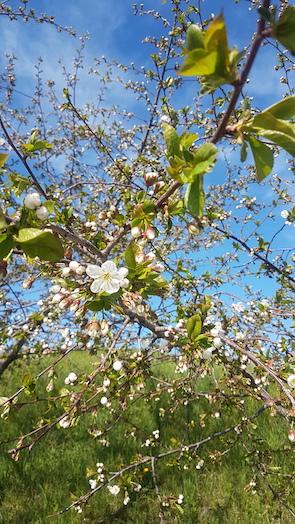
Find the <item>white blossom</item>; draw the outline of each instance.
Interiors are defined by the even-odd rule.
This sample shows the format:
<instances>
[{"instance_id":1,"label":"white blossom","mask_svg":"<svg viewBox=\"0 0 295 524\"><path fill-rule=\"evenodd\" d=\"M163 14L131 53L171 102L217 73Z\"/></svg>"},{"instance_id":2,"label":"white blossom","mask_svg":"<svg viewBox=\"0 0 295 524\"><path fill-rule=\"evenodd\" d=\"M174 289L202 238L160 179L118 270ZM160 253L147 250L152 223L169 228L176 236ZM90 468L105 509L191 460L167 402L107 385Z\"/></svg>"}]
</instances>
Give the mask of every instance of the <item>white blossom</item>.
<instances>
[{"instance_id":1,"label":"white blossom","mask_svg":"<svg viewBox=\"0 0 295 524\"><path fill-rule=\"evenodd\" d=\"M117 496L120 491L120 487L116 485L112 485L114 486L108 486L108 490L109 490L111 494Z\"/></svg>"},{"instance_id":2,"label":"white blossom","mask_svg":"<svg viewBox=\"0 0 295 524\"><path fill-rule=\"evenodd\" d=\"M142 234L141 229L139 227L135 226L136 227L131 228L131 236L136 239L137 238L139 238Z\"/></svg>"},{"instance_id":3,"label":"white blossom","mask_svg":"<svg viewBox=\"0 0 295 524\"><path fill-rule=\"evenodd\" d=\"M91 490L95 489L97 485L97 480L93 479L90 479L89 482Z\"/></svg>"},{"instance_id":4,"label":"white blossom","mask_svg":"<svg viewBox=\"0 0 295 524\"><path fill-rule=\"evenodd\" d=\"M113 369L116 371L120 371L122 367L122 362L120 361L115 361L113 365Z\"/></svg>"},{"instance_id":5,"label":"white blossom","mask_svg":"<svg viewBox=\"0 0 295 524\"><path fill-rule=\"evenodd\" d=\"M283 210L281 213L281 217L285 219L287 219L289 215L289 212L287 210Z\"/></svg>"},{"instance_id":6,"label":"white blossom","mask_svg":"<svg viewBox=\"0 0 295 524\"><path fill-rule=\"evenodd\" d=\"M295 374L290 375L287 379L287 382L290 388L294 389L295 387Z\"/></svg>"},{"instance_id":7,"label":"white blossom","mask_svg":"<svg viewBox=\"0 0 295 524\"><path fill-rule=\"evenodd\" d=\"M36 211L36 215L38 219L42 221L46 221L48 218L50 214L50 213L47 208L43 205L38 209Z\"/></svg>"},{"instance_id":8,"label":"white blossom","mask_svg":"<svg viewBox=\"0 0 295 524\"><path fill-rule=\"evenodd\" d=\"M128 273L128 268L121 268L118 270L114 262L110 261L105 261L101 266L93 265L88 265L86 269L87 275L94 279L93 283L91 284L90 289L93 293L100 293L105 292L109 294L113 294L117 292L121 287L121 283Z\"/></svg>"},{"instance_id":9,"label":"white blossom","mask_svg":"<svg viewBox=\"0 0 295 524\"><path fill-rule=\"evenodd\" d=\"M209 348L203 351L202 356L202 358L206 360L212 358L213 354L213 352L214 348L212 347Z\"/></svg>"},{"instance_id":10,"label":"white blossom","mask_svg":"<svg viewBox=\"0 0 295 524\"><path fill-rule=\"evenodd\" d=\"M40 193L35 192L34 193L30 193L25 197L24 202L25 207L26 207L29 209L34 210L39 207L41 206L41 198L39 194Z\"/></svg>"},{"instance_id":11,"label":"white blossom","mask_svg":"<svg viewBox=\"0 0 295 524\"><path fill-rule=\"evenodd\" d=\"M66 385L76 382L77 378L78 378L76 374L77 373L72 372L70 373L69 374L64 381Z\"/></svg>"}]
</instances>

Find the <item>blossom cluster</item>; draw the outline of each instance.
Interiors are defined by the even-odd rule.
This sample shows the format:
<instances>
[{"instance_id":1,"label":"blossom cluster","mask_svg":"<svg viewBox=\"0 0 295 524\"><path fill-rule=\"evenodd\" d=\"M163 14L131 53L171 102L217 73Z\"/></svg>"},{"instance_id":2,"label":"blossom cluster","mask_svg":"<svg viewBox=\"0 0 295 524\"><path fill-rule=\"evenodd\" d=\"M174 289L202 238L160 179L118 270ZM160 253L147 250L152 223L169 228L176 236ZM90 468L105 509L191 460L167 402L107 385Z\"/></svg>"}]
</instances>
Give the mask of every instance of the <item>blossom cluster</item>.
<instances>
[{"instance_id":1,"label":"blossom cluster","mask_svg":"<svg viewBox=\"0 0 295 524\"><path fill-rule=\"evenodd\" d=\"M36 192L32 192L34 193L29 193L24 199L24 206L29 209L32 210L36 210L36 215L38 219L42 221L46 221L48 218L50 214L46 206L42 205L40 194Z\"/></svg>"}]
</instances>

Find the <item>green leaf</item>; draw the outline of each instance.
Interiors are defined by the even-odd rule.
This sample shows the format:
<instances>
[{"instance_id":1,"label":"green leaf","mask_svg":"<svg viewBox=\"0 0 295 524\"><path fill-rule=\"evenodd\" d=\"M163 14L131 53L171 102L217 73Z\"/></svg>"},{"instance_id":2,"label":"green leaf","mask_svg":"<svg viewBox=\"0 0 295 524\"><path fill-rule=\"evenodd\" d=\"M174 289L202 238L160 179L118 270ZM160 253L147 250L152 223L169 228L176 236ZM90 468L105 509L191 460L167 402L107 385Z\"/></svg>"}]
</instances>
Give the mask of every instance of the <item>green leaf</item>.
<instances>
[{"instance_id":1,"label":"green leaf","mask_svg":"<svg viewBox=\"0 0 295 524\"><path fill-rule=\"evenodd\" d=\"M14 245L13 238L11 234L3 233L4 234L0 234L0 257L1 261L3 259L10 253L11 249L13 249Z\"/></svg>"},{"instance_id":2,"label":"green leaf","mask_svg":"<svg viewBox=\"0 0 295 524\"><path fill-rule=\"evenodd\" d=\"M183 64L177 73L186 76L206 76L211 75L215 72L218 55L217 51L213 51L211 52L206 49L195 49L187 55Z\"/></svg>"},{"instance_id":3,"label":"green leaf","mask_svg":"<svg viewBox=\"0 0 295 524\"><path fill-rule=\"evenodd\" d=\"M288 6L284 10L280 16L278 21L273 24L271 36L279 41L284 47L290 51L293 56L295 56L295 6Z\"/></svg>"},{"instance_id":4,"label":"green leaf","mask_svg":"<svg viewBox=\"0 0 295 524\"><path fill-rule=\"evenodd\" d=\"M266 138L266 139L270 140L285 150L295 158L295 126L292 124L283 120L280 120L274 117L270 112L266 111L255 116L252 122L252 127L255 133Z\"/></svg>"},{"instance_id":5,"label":"green leaf","mask_svg":"<svg viewBox=\"0 0 295 524\"><path fill-rule=\"evenodd\" d=\"M260 16L263 20L267 22L271 22L272 20L272 15L269 9L268 9L264 7L260 7L256 10L259 12Z\"/></svg>"},{"instance_id":6,"label":"green leaf","mask_svg":"<svg viewBox=\"0 0 295 524\"><path fill-rule=\"evenodd\" d=\"M246 160L248 152L248 145L246 141L244 139L240 152L240 158L241 162L244 162Z\"/></svg>"},{"instance_id":7,"label":"green leaf","mask_svg":"<svg viewBox=\"0 0 295 524\"><path fill-rule=\"evenodd\" d=\"M203 176L199 175L194 182L188 185L184 198L184 204L187 209L193 216L197 217L201 217L203 213L204 203L205 203L203 187Z\"/></svg>"},{"instance_id":8,"label":"green leaf","mask_svg":"<svg viewBox=\"0 0 295 524\"><path fill-rule=\"evenodd\" d=\"M204 38L202 30L197 24L190 24L187 30L186 37L186 48L188 52L189 52L195 49L204 48Z\"/></svg>"},{"instance_id":9,"label":"green leaf","mask_svg":"<svg viewBox=\"0 0 295 524\"><path fill-rule=\"evenodd\" d=\"M194 170L194 174L207 172L209 169L215 162L218 151L217 147L211 143L205 143L198 147L198 148L194 154L194 162L195 168L198 168L196 173Z\"/></svg>"},{"instance_id":10,"label":"green leaf","mask_svg":"<svg viewBox=\"0 0 295 524\"><path fill-rule=\"evenodd\" d=\"M43 140L39 140L41 141L37 141L34 143L21 144L21 145L26 152L33 153L44 149L48 149L52 147L53 147L53 145Z\"/></svg>"},{"instance_id":11,"label":"green leaf","mask_svg":"<svg viewBox=\"0 0 295 524\"><path fill-rule=\"evenodd\" d=\"M24 228L19 230L18 234L14 236L15 241L20 244L21 248L27 256L31 258L38 257L45 261L58 262L64 255L64 251L61 243L58 237L55 236L51 231L41 230L34 228Z\"/></svg>"},{"instance_id":12,"label":"green leaf","mask_svg":"<svg viewBox=\"0 0 295 524\"><path fill-rule=\"evenodd\" d=\"M295 117L295 96L289 96L274 104L266 109L260 113L260 115L262 114L269 113L276 118L282 120L289 120Z\"/></svg>"},{"instance_id":13,"label":"green leaf","mask_svg":"<svg viewBox=\"0 0 295 524\"><path fill-rule=\"evenodd\" d=\"M197 133L193 133L185 132L180 135L180 146L181 150L188 149L192 146L199 136Z\"/></svg>"},{"instance_id":14,"label":"green leaf","mask_svg":"<svg viewBox=\"0 0 295 524\"><path fill-rule=\"evenodd\" d=\"M27 178L24 177L17 173L8 173L7 175L12 184L14 188L13 190L16 196L20 196L23 191L27 189L31 185L31 181Z\"/></svg>"},{"instance_id":15,"label":"green leaf","mask_svg":"<svg viewBox=\"0 0 295 524\"><path fill-rule=\"evenodd\" d=\"M189 318L186 325L187 332L190 339L193 340L201 333L202 323L201 318L199 314L196 314Z\"/></svg>"},{"instance_id":16,"label":"green leaf","mask_svg":"<svg viewBox=\"0 0 295 524\"><path fill-rule=\"evenodd\" d=\"M167 155L168 159L171 157L177 156L181 157L180 146L180 139L175 129L171 125L164 123L163 126L163 134L166 145L167 151Z\"/></svg>"},{"instance_id":17,"label":"green leaf","mask_svg":"<svg viewBox=\"0 0 295 524\"><path fill-rule=\"evenodd\" d=\"M191 37L187 41L189 45L185 51L186 55L184 62L178 73L185 76L192 75L206 77L201 80L202 85L201 94L209 93L215 90L219 86L225 84L231 84L238 79L238 77L235 66L243 55L245 51L239 52L236 47L229 51L228 45L226 28L222 14L220 13L208 27L204 34L201 34L203 41L203 45L200 45L201 40L199 40L200 36L194 26L189 26L188 31L191 31ZM195 41L192 39L195 34Z\"/></svg>"},{"instance_id":18,"label":"green leaf","mask_svg":"<svg viewBox=\"0 0 295 524\"><path fill-rule=\"evenodd\" d=\"M51 213L54 211L55 203L55 202L51 200L47 200L41 203L43 204L41 205L45 206L47 210Z\"/></svg>"},{"instance_id":19,"label":"green leaf","mask_svg":"<svg viewBox=\"0 0 295 524\"><path fill-rule=\"evenodd\" d=\"M125 256L124 256L126 264L127 267L130 272L131 269L131 271L136 269L136 262L135 257L137 249L136 248L134 241L132 241L128 246L125 252Z\"/></svg>"},{"instance_id":20,"label":"green leaf","mask_svg":"<svg viewBox=\"0 0 295 524\"><path fill-rule=\"evenodd\" d=\"M265 177L269 175L273 167L273 153L271 149L266 145L262 142L251 135L244 138L249 142L251 148L255 163L257 176L258 181L262 181Z\"/></svg>"},{"instance_id":21,"label":"green leaf","mask_svg":"<svg viewBox=\"0 0 295 524\"><path fill-rule=\"evenodd\" d=\"M142 211L143 209L144 214L148 214L156 212L155 211L155 206L153 200L149 199L145 201L142 206Z\"/></svg>"},{"instance_id":22,"label":"green leaf","mask_svg":"<svg viewBox=\"0 0 295 524\"><path fill-rule=\"evenodd\" d=\"M6 230L9 224L9 221L8 221L6 216L0 207L0 231Z\"/></svg>"},{"instance_id":23,"label":"green leaf","mask_svg":"<svg viewBox=\"0 0 295 524\"><path fill-rule=\"evenodd\" d=\"M222 13L218 15L208 27L205 33L204 38L204 47L209 50L217 50L221 48L228 52L228 46L226 29L224 19Z\"/></svg>"},{"instance_id":24,"label":"green leaf","mask_svg":"<svg viewBox=\"0 0 295 524\"><path fill-rule=\"evenodd\" d=\"M0 154L0 167L2 167L7 160L9 156L9 154L1 153Z\"/></svg>"},{"instance_id":25,"label":"green leaf","mask_svg":"<svg viewBox=\"0 0 295 524\"><path fill-rule=\"evenodd\" d=\"M86 308L94 312L103 311L109 311L113 306L119 313L123 314L122 308L119 307L116 303L117 299L122 295L122 290L120 290L116 293L111 295L102 295L98 298L92 300L86 303Z\"/></svg>"}]
</instances>

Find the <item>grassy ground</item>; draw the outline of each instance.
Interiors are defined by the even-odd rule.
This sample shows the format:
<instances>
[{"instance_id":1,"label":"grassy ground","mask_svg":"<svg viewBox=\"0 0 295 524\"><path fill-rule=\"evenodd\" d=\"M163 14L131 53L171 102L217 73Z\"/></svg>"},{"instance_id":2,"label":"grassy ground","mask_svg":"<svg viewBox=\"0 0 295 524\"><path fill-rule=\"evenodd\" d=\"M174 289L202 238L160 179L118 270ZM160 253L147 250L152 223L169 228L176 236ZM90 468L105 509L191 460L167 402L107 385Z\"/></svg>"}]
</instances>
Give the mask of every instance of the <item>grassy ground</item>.
<instances>
[{"instance_id":1,"label":"grassy ground","mask_svg":"<svg viewBox=\"0 0 295 524\"><path fill-rule=\"evenodd\" d=\"M60 516L47 519L47 515L66 507L71 501L69 494L80 496L90 490L86 474L86 467L101 461L114 469L114 464L127 463L135 454L135 445L123 436L123 426L114 429L110 447L103 447L96 439L90 439L86 429L90 420L82 420L80 425L70 429L55 429L29 452L25 450L16 462L5 452L15 444L11 443L0 446L0 524L67 524L88 522L92 524L149 524L158 523L159 505L154 491L150 466L147 471L138 471L138 480L143 487L140 493L131 493L131 500L126 507L122 503L124 496L123 491L116 497L103 490L93 497L81 515L71 511ZM288 440L286 423L278 417L271 417L268 410L260 416L256 437L257 443L251 442L244 436L244 442L253 449L259 448L263 460L271 466L265 478L259 477L256 488L244 489L256 474L255 463L260 459L248 457L242 444L236 434L217 439L198 451L198 456L204 460L204 466L200 469L195 469L195 464L183 459L177 465L172 458L156 463L157 478L161 493L168 496L181 493L185 496L181 507L164 510L164 524L178 523L183 524L255 524L290 523L295 521L288 511L282 507L267 487L265 481L270 483L276 491L291 507L295 507L294 487L291 477L276 476L274 467L280 467L279 473L293 475L293 451ZM178 436L179 429L186 418L197 419L208 402L201 399L198 406L181 407L166 419L158 417L160 404L154 402L144 408L134 408L132 417L148 431L160 426L160 433L164 435L168 446ZM0 419L0 441L7 440L32 428L38 408L35 404L31 409L23 408L16 414L14 422ZM189 436L196 441L237 421L230 412L224 412L220 420L210 417L203 429L199 424L191 427ZM59 367L60 385L70 371L90 371L92 364L98 357L75 353ZM23 375L28 372L27 364L18 364L8 369L0 381L0 396L6 396L16 390ZM276 451L272 463L267 457L269 448ZM35 366L29 365L30 373L34 374L39 368ZM142 454L149 454L151 450L144 448ZM189 469L182 468L187 461ZM258 406L252 405L253 413ZM230 445L236 438L237 444Z\"/></svg>"}]
</instances>

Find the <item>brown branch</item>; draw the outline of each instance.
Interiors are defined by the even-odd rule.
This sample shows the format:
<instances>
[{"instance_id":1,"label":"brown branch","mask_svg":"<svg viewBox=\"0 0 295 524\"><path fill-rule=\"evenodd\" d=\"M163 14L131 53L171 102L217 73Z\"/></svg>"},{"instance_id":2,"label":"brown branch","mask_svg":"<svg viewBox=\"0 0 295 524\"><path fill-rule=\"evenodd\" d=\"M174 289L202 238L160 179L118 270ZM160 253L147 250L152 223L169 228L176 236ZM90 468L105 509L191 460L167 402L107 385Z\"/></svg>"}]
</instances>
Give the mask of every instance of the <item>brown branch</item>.
<instances>
[{"instance_id":1,"label":"brown branch","mask_svg":"<svg viewBox=\"0 0 295 524\"><path fill-rule=\"evenodd\" d=\"M227 237L237 242L247 250L247 252L251 254L262 262L271 270L279 274L291 282L295 284L295 278L289 275L287 271L279 268L270 261L260 253L254 249L250 248L245 242L234 235L228 232L216 225L211 225L214 229L222 233Z\"/></svg>"},{"instance_id":2,"label":"brown branch","mask_svg":"<svg viewBox=\"0 0 295 524\"><path fill-rule=\"evenodd\" d=\"M226 127L230 117L234 109L240 95L243 87L248 77L250 71L252 67L257 54L262 42L265 37L264 33L265 25L265 21L261 18L260 18L257 25L256 35L246 62L244 67L242 71L240 79L238 83L235 87L228 106L219 125L217 130L209 142L215 144L224 136ZM270 0L263 0L261 8L268 9L270 4Z\"/></svg>"},{"instance_id":3,"label":"brown branch","mask_svg":"<svg viewBox=\"0 0 295 524\"><path fill-rule=\"evenodd\" d=\"M48 198L46 193L41 186L35 176L27 162L25 156L22 154L20 152L10 137L10 136L2 119L0 115L0 125L7 140L7 141L26 169L30 176L33 182L33 184L41 195L46 199Z\"/></svg>"},{"instance_id":4,"label":"brown branch","mask_svg":"<svg viewBox=\"0 0 295 524\"><path fill-rule=\"evenodd\" d=\"M73 242L78 246L82 246L91 254L95 257L93 261L97 263L97 258L101 262L105 262L106 258L102 251L99 250L96 246L86 239L78 236L72 231L70 229L60 225L52 223L50 223L50 228L61 236Z\"/></svg>"}]
</instances>

